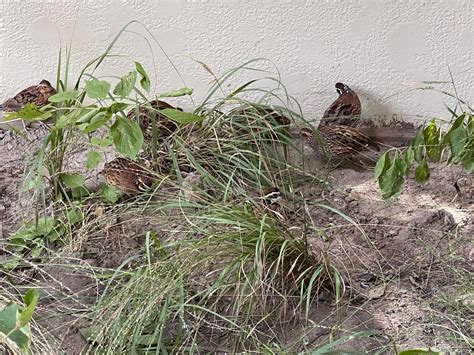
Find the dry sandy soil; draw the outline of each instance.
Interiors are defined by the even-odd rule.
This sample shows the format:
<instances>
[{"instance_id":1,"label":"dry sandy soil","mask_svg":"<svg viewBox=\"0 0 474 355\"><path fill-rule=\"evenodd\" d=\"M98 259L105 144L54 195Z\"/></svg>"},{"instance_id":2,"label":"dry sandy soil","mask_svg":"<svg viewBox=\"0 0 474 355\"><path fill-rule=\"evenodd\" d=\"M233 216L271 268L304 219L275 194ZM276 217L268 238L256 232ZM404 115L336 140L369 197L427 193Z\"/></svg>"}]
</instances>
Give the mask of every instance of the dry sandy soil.
<instances>
[{"instance_id":1,"label":"dry sandy soil","mask_svg":"<svg viewBox=\"0 0 474 355\"><path fill-rule=\"evenodd\" d=\"M418 347L431 347L446 351L469 352L468 337L474 337L472 320L474 296L471 282L474 254L472 239L474 232L473 216L474 198L473 177L456 166L435 165L428 183L421 185L410 178L404 191L397 200L383 200L370 170L339 167L330 172L331 190L322 194L319 188L306 187L300 191L305 197L315 224L325 229L325 239L332 241L330 251L346 282L346 294L338 306L322 294L310 312L310 324L316 325L304 340L309 349L327 342L329 334L336 338L369 328L377 333L372 337L353 340L345 344L343 348L367 351L404 349ZM69 313L73 308L76 316L99 291L99 286L84 274L57 266L52 262L46 266L23 270L18 278L41 286L40 313L39 326L57 339L56 349L61 348L69 354L78 353L86 343L79 330L88 324L85 320L71 317ZM45 130L40 128L27 132L30 142L7 131L0 131L0 259L8 256L1 250L6 238L20 226L25 213L31 213L31 201L23 198L24 177L30 165L32 155L39 146ZM91 236L65 253L70 261L85 266L115 267L141 247L142 238L136 235L133 225L116 229L116 234L98 238ZM282 332L283 341L291 342L300 329L294 323ZM328 210L317 207L318 202L338 209L352 219L348 220ZM322 237L314 234L314 244ZM0 283L6 283L5 277L1 276Z\"/></svg>"}]
</instances>

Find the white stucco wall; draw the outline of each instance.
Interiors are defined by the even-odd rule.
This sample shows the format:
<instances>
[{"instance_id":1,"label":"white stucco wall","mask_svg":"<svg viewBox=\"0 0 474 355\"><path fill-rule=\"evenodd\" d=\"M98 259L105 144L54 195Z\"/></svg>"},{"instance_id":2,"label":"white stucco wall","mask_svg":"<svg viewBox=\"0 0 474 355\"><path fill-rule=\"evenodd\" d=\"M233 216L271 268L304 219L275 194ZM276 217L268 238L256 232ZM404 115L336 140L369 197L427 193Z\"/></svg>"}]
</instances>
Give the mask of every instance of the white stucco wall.
<instances>
[{"instance_id":1,"label":"white stucco wall","mask_svg":"<svg viewBox=\"0 0 474 355\"><path fill-rule=\"evenodd\" d=\"M100 54L119 30L130 20L139 20L153 33L178 68L189 87L194 88L196 102L202 97L212 78L193 58L207 64L217 75L250 59L261 57L270 58L279 68L284 82L302 105L304 113L311 118L319 117L336 96L334 82L343 81L359 92L366 114L390 120L394 115L408 120L418 115L446 115L442 95L430 91L411 90L425 85L421 81L450 81L448 65L452 72L459 96L472 102L474 77L473 44L473 0L422 1L382 0L319 0L313 1L227 0L223 1L201 0L101 0L0 0L1 8L0 42L1 47L0 100L7 98L19 90L44 78L54 80L59 46L73 40L72 72L76 75L81 67L92 58ZM100 75L122 75L132 68L134 60L140 61L151 74L154 93L184 86L163 55L154 44L154 62L146 41L136 34L128 33L121 38L113 53L124 55L108 60ZM135 24L130 30L145 34L144 29ZM451 84L436 86L452 92Z\"/></svg>"}]
</instances>

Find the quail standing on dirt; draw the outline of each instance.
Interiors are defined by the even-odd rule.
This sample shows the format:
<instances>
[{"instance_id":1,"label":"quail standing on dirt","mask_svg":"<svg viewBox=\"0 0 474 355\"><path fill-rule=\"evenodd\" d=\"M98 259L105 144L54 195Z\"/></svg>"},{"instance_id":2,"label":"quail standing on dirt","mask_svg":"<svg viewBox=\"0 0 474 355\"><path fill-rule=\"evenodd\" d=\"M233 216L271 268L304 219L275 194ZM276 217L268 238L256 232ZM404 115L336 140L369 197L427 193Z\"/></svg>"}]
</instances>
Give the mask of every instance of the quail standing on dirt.
<instances>
[{"instance_id":1,"label":"quail standing on dirt","mask_svg":"<svg viewBox=\"0 0 474 355\"><path fill-rule=\"evenodd\" d=\"M145 168L138 164L128 159L119 157L105 164L104 168L104 172L108 183L124 193L134 195L149 190L156 180L156 176Z\"/></svg>"},{"instance_id":2,"label":"quail standing on dirt","mask_svg":"<svg viewBox=\"0 0 474 355\"><path fill-rule=\"evenodd\" d=\"M342 159L349 159L355 155L366 150L372 149L379 151L381 147L368 136L356 129L351 127L345 126L320 125L316 131L316 135L311 128L305 128L301 129L300 134L312 149L330 156Z\"/></svg>"}]
</instances>

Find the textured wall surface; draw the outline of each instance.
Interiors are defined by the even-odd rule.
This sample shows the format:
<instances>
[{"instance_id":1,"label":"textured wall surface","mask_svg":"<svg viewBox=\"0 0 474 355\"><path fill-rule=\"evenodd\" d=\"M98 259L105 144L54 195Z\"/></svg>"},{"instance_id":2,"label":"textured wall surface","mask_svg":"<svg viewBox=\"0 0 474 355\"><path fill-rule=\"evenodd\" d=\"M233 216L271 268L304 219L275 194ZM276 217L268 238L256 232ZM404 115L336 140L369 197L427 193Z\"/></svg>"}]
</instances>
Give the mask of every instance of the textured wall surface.
<instances>
[{"instance_id":1,"label":"textured wall surface","mask_svg":"<svg viewBox=\"0 0 474 355\"><path fill-rule=\"evenodd\" d=\"M130 20L139 20L119 40L113 51L118 56L109 59L97 74L101 76L122 75L132 68L134 60L141 61L150 74L153 84L152 93L183 87L183 83L143 25L153 34L177 68L187 85L195 90L194 101L199 102L212 81L211 75L193 59L206 63L216 75L254 58L268 58L278 67L283 81L301 104L308 118L318 118L337 95L334 89L335 82L343 81L360 93L364 114L382 119L401 118L408 120L421 116L447 116L443 102L447 98L433 90L416 90L431 85L422 81L450 81L449 65L460 97L472 102L474 77L473 44L473 0L421 1L381 0L313 1L227 0L223 1L201 0L94 0L0 0L1 12L0 38L1 60L0 100L7 98L26 86L39 82L43 77L55 81L58 50L61 45L73 44L71 73L75 76L86 62L101 54L120 29ZM266 75L247 72L232 80L235 85L257 75ZM452 84L434 84L437 89L453 92ZM261 67L277 73L271 64L262 62ZM145 38L150 40L151 50Z\"/></svg>"}]
</instances>

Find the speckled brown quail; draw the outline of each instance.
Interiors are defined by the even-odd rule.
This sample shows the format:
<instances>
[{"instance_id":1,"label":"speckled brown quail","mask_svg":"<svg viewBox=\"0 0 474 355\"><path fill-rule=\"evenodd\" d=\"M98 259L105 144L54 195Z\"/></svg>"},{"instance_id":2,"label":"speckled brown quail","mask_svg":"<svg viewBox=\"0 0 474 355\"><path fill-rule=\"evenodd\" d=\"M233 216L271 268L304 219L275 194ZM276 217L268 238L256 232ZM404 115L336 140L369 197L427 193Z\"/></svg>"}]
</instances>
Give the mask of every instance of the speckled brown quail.
<instances>
[{"instance_id":1,"label":"speckled brown quail","mask_svg":"<svg viewBox=\"0 0 474 355\"><path fill-rule=\"evenodd\" d=\"M266 118L267 121L272 119L279 125L289 125L291 122L289 118L283 115L279 111L269 107L250 107L248 108L238 109L232 112L232 115L236 115L243 116L250 118L254 118L257 116L261 117Z\"/></svg>"},{"instance_id":2,"label":"speckled brown quail","mask_svg":"<svg viewBox=\"0 0 474 355\"><path fill-rule=\"evenodd\" d=\"M250 126L254 135L257 134L262 138L266 140L270 139L274 141L279 139L278 135L275 132L283 133L288 131L288 127L292 121L279 111L270 107L253 107L241 108L230 112L231 115L237 118L235 122L240 124L244 132L249 132L246 127Z\"/></svg>"},{"instance_id":3,"label":"speckled brown quail","mask_svg":"<svg viewBox=\"0 0 474 355\"><path fill-rule=\"evenodd\" d=\"M337 158L347 159L363 151L371 149L379 151L380 147L371 138L355 128L344 126L320 125L317 130L319 137L309 128L305 128L301 129L300 133L310 147L315 150Z\"/></svg>"},{"instance_id":4,"label":"speckled brown quail","mask_svg":"<svg viewBox=\"0 0 474 355\"><path fill-rule=\"evenodd\" d=\"M21 91L12 98L8 99L4 102L2 106L2 110L6 112L15 112L20 110L24 106L29 103L32 103L39 107L45 106L48 102L49 97L57 93L48 80L43 80L37 85L31 86Z\"/></svg>"},{"instance_id":5,"label":"speckled brown quail","mask_svg":"<svg viewBox=\"0 0 474 355\"><path fill-rule=\"evenodd\" d=\"M321 121L321 125L335 125L356 126L358 121L358 117L361 113L361 103L359 98L355 91L351 89L348 85L338 82L335 86L339 96L324 113L323 117Z\"/></svg>"},{"instance_id":6,"label":"speckled brown quail","mask_svg":"<svg viewBox=\"0 0 474 355\"><path fill-rule=\"evenodd\" d=\"M119 157L105 164L104 168L104 172L108 183L126 194L137 194L149 190L156 180L156 176L142 166L126 158Z\"/></svg>"},{"instance_id":7,"label":"speckled brown quail","mask_svg":"<svg viewBox=\"0 0 474 355\"><path fill-rule=\"evenodd\" d=\"M166 102L158 100L149 101L146 106L140 106L129 111L127 117L138 122L143 133L145 140L150 141L153 137L153 117L155 117L156 127L156 138L161 139L173 133L178 127L176 123L159 112L160 110L167 109L177 109L181 111L183 110L180 108L176 108Z\"/></svg>"}]
</instances>

